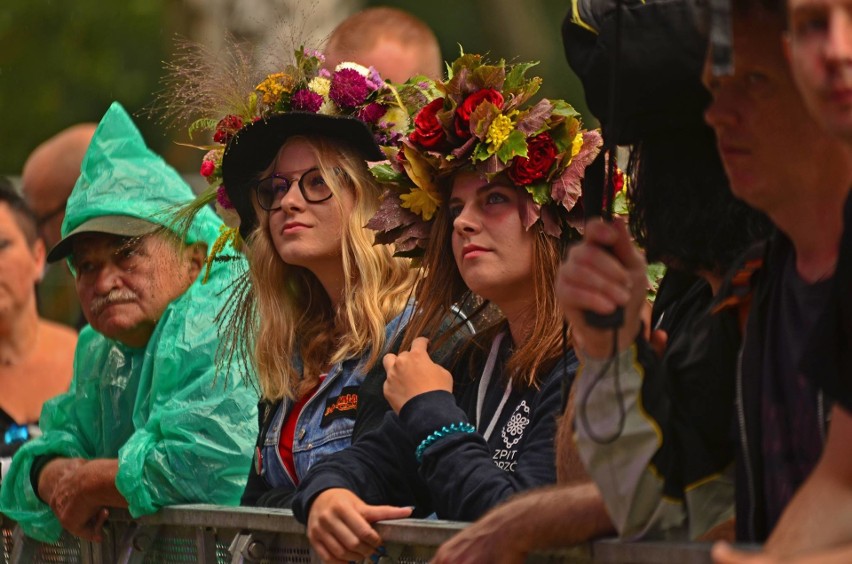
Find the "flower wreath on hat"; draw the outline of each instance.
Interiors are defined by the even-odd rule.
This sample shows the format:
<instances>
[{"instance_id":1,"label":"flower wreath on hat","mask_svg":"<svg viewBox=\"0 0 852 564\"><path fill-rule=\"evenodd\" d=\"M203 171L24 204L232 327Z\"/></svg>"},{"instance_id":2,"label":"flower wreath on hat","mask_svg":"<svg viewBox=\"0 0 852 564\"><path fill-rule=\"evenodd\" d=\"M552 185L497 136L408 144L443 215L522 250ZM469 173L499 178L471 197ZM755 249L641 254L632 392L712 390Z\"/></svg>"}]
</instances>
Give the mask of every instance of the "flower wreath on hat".
<instances>
[{"instance_id":1,"label":"flower wreath on hat","mask_svg":"<svg viewBox=\"0 0 852 564\"><path fill-rule=\"evenodd\" d=\"M240 227L241 219L224 184L223 160L244 133L262 121L267 122L285 114L312 114L353 118L363 124L372 136L375 146L368 154L388 157L396 155L395 147L412 128L411 116L439 94L433 81L423 76L416 76L400 86L385 82L374 68L348 62L340 63L333 72L323 68L324 56L317 51L301 49L295 51L294 62L281 71L267 75L246 98L237 101L236 108L220 119L201 118L190 126L190 135L202 130L211 130L215 145L199 147L208 151L201 162L200 173L208 182L208 188L193 204L194 209L213 203L226 225L208 256L208 265L216 258L227 259L222 250L229 245L238 250L242 243ZM183 215L191 215L193 210L187 210Z\"/></svg>"},{"instance_id":2,"label":"flower wreath on hat","mask_svg":"<svg viewBox=\"0 0 852 564\"><path fill-rule=\"evenodd\" d=\"M532 105L524 106L538 91L541 81L539 77L527 78L525 72L538 63L488 64L481 55L463 54L449 66L448 81L435 84L442 95L423 107L414 119L414 129L402 142L389 162L370 166L374 176L390 187L384 194L382 205L367 226L377 231L377 243L395 244L397 255L420 256L425 248L432 219L441 202L438 182L462 168L472 169L489 179L504 173L514 185L525 190L529 197L523 199L522 220L527 230L540 220L546 233L559 238L563 228L556 207L571 213L581 196L581 183L585 169L599 153L603 141L598 130L583 130L579 113L566 101L543 99ZM582 214L565 213L568 225L576 230L582 226Z\"/></svg>"}]
</instances>

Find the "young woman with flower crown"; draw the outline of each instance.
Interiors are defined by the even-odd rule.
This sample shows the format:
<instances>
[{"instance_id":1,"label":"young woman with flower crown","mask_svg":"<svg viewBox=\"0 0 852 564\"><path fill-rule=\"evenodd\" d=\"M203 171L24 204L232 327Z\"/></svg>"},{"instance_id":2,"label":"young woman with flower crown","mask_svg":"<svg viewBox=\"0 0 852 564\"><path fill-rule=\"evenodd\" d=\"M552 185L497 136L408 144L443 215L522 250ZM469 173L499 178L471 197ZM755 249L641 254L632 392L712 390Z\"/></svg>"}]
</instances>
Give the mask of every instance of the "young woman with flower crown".
<instances>
[{"instance_id":1,"label":"young woman with flower crown","mask_svg":"<svg viewBox=\"0 0 852 564\"><path fill-rule=\"evenodd\" d=\"M381 210L369 225L381 231L378 240L393 241L405 248L425 246L423 278L417 289L417 309L400 352L383 357L387 375L384 392L393 409L380 428L315 466L303 481L294 500L294 514L307 525L312 544L323 560L354 560L371 554L382 542L370 523L411 513L425 515L435 512L440 519L472 520L516 492L555 481L554 438L565 377L569 386L577 364L572 350L563 351L562 321L554 291L554 277L560 262L562 242L584 170L600 149L598 132L582 130L575 110L561 100L542 100L531 107L520 108L536 90L540 80L523 78L528 65L485 64L479 56L465 55L451 66L452 78L438 86L446 95L423 108L393 164L374 168L374 174L395 185L398 196L385 198ZM431 341L442 311L475 295L499 308L500 315L488 329L467 340L445 370L430 358Z\"/></svg>"},{"instance_id":2,"label":"young woman with flower crown","mask_svg":"<svg viewBox=\"0 0 852 564\"><path fill-rule=\"evenodd\" d=\"M244 342L261 391L260 428L254 463L242 501L244 505L287 506L289 495L314 462L349 445L354 431L374 427L387 407L380 393L365 398L360 385L384 376L380 358L397 344L413 309L410 303L416 274L409 260L394 257L390 248L373 244L372 233L362 228L379 207L381 188L368 170L366 162L387 159L379 143L391 145L401 137L410 121L408 115L431 99L431 82L390 87L373 70L349 63L342 64L332 73L319 69L323 59L317 53L297 52L295 65L267 77L248 98L245 115L230 115L219 121L214 138L226 148L209 152L201 169L215 187L219 207L226 216L238 217L239 225L222 234L217 250L221 259L228 241L240 241L250 264L249 282L228 322L238 334L233 342Z\"/></svg>"}]
</instances>

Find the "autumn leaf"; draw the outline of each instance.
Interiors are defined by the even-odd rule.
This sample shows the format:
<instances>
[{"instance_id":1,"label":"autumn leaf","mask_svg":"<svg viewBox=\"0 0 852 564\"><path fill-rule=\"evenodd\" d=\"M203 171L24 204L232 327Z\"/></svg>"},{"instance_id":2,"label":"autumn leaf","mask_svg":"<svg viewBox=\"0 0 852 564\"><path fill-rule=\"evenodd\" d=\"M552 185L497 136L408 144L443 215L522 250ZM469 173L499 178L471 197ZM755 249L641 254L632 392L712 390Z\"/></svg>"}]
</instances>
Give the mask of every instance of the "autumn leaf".
<instances>
[{"instance_id":1,"label":"autumn leaf","mask_svg":"<svg viewBox=\"0 0 852 564\"><path fill-rule=\"evenodd\" d=\"M499 159L505 163L507 163L516 156L527 157L527 144L525 135L521 132L517 130L513 130L502 144L496 153Z\"/></svg>"},{"instance_id":2,"label":"autumn leaf","mask_svg":"<svg viewBox=\"0 0 852 564\"><path fill-rule=\"evenodd\" d=\"M399 227L409 225L419 220L418 216L407 209L403 208L398 194L394 191L390 190L386 190L383 195L381 203L378 209L365 226L370 229L381 232L388 232Z\"/></svg>"},{"instance_id":3,"label":"autumn leaf","mask_svg":"<svg viewBox=\"0 0 852 564\"><path fill-rule=\"evenodd\" d=\"M399 182L405 178L404 174L394 169L390 163L380 163L374 165L368 162L368 166L370 171L376 180L382 183Z\"/></svg>"},{"instance_id":4,"label":"autumn leaf","mask_svg":"<svg viewBox=\"0 0 852 564\"><path fill-rule=\"evenodd\" d=\"M529 69L539 64L538 60L532 62L513 64L511 69L507 75L504 84L504 90L509 93L514 93L522 89L526 81L525 74Z\"/></svg>"},{"instance_id":5,"label":"autumn leaf","mask_svg":"<svg viewBox=\"0 0 852 564\"><path fill-rule=\"evenodd\" d=\"M528 110L518 121L516 125L517 130L522 132L527 136L533 136L540 133L548 117L550 117L553 106L552 102L546 99L542 99L535 105Z\"/></svg>"},{"instance_id":6,"label":"autumn leaf","mask_svg":"<svg viewBox=\"0 0 852 564\"><path fill-rule=\"evenodd\" d=\"M547 204L550 200L550 189L547 183L539 183L535 184L532 184L525 187L531 196L535 203L542 205Z\"/></svg>"},{"instance_id":7,"label":"autumn leaf","mask_svg":"<svg viewBox=\"0 0 852 564\"><path fill-rule=\"evenodd\" d=\"M535 203L532 198L527 198L525 197L520 199L519 206L519 211L523 227L528 230L541 217L541 206Z\"/></svg>"},{"instance_id":8,"label":"autumn leaf","mask_svg":"<svg viewBox=\"0 0 852 564\"><path fill-rule=\"evenodd\" d=\"M477 106L470 115L470 125L471 133L480 140L484 140L487 135L489 127L494 119L501 114L500 108L491 102L486 100Z\"/></svg>"},{"instance_id":9,"label":"autumn leaf","mask_svg":"<svg viewBox=\"0 0 852 564\"><path fill-rule=\"evenodd\" d=\"M554 200L560 202L568 210L572 209L581 195L581 181L584 176L586 167L593 161L598 154L603 141L598 130L590 130L583 133L583 144L579 152L574 157L557 180L553 183L551 195Z\"/></svg>"}]
</instances>

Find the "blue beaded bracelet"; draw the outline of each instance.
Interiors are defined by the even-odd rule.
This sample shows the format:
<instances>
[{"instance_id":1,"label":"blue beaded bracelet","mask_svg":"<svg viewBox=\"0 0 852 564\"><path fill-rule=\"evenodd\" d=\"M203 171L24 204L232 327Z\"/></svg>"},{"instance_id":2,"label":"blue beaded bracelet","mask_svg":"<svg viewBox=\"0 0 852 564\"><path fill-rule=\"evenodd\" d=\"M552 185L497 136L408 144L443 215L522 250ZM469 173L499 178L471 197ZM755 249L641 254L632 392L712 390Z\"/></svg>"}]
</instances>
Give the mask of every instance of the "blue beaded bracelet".
<instances>
[{"instance_id":1,"label":"blue beaded bracelet","mask_svg":"<svg viewBox=\"0 0 852 564\"><path fill-rule=\"evenodd\" d=\"M455 433L472 433L476 431L475 427L471 424L466 422L454 423L448 426L443 426L439 429L434 431L424 439L420 443L415 452L415 456L418 464L422 462L422 457L425 450L434 443L442 438Z\"/></svg>"}]
</instances>

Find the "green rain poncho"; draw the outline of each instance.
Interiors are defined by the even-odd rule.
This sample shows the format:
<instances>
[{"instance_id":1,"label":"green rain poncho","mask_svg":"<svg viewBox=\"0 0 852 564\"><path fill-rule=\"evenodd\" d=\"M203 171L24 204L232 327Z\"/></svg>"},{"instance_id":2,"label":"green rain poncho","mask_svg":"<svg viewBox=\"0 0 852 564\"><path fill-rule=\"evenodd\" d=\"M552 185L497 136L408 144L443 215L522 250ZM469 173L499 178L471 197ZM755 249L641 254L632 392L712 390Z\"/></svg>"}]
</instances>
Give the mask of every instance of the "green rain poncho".
<instances>
[{"instance_id":1,"label":"green rain poncho","mask_svg":"<svg viewBox=\"0 0 852 564\"><path fill-rule=\"evenodd\" d=\"M239 261L216 263L206 284L201 284L201 275L183 295L168 305L145 349L133 349L107 338L88 327L81 332L75 354L74 377L69 392L44 404L40 420L43 436L24 445L15 456L0 492L0 511L18 521L26 534L42 541L56 541L62 528L48 506L37 498L30 481L30 470L36 456L118 458L117 490L126 498L132 516L153 513L163 506L196 502L237 505L245 484L257 434L256 393L245 385L237 372L217 372L214 360L219 342L215 318L230 292L222 292L245 265ZM114 102L99 125L82 165L82 173L68 202L62 230L64 236L86 220L103 215L127 215L169 226L169 211L194 199L191 191L176 172L148 149L124 108ZM187 242L205 241L210 249L217 236L221 222L210 209L201 211L188 231Z\"/></svg>"}]
</instances>

